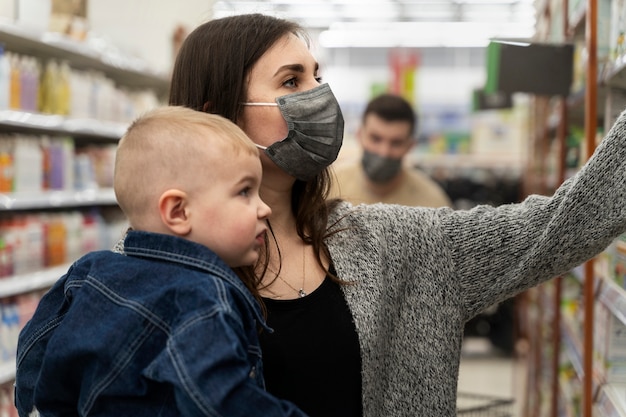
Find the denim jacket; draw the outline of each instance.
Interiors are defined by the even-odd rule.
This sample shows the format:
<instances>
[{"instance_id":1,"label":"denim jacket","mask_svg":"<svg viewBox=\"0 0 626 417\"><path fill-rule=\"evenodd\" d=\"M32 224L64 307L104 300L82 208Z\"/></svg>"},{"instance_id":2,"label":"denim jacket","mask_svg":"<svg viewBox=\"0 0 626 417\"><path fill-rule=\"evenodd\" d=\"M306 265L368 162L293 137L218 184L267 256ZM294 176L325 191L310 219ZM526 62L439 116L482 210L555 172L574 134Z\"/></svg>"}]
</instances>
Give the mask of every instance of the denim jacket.
<instances>
[{"instance_id":1,"label":"denim jacket","mask_svg":"<svg viewBox=\"0 0 626 417\"><path fill-rule=\"evenodd\" d=\"M276 399L264 390L258 325L268 332L259 305L233 271L206 247L180 238L146 232L130 231L124 241L124 254L105 251L91 253L78 260L41 300L36 311L19 336L15 393L15 401L20 416L28 416L35 406L42 416L249 416L304 416L292 403Z\"/></svg>"}]
</instances>

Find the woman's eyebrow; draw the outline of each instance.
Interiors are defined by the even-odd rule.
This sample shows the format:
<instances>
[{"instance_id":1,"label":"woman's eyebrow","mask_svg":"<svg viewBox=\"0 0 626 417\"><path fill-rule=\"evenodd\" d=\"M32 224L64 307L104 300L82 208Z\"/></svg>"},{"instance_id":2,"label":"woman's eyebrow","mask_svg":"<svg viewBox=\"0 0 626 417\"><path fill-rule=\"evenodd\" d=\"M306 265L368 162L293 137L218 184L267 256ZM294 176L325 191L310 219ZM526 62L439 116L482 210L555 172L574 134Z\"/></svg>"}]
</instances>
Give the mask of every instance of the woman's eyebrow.
<instances>
[{"instance_id":1,"label":"woman's eyebrow","mask_svg":"<svg viewBox=\"0 0 626 417\"><path fill-rule=\"evenodd\" d=\"M282 66L275 72L274 76L275 76L282 72L289 71L293 71L303 73L305 72L305 67L301 64L288 64ZM319 69L319 63L315 63L314 71L317 72Z\"/></svg>"},{"instance_id":2,"label":"woman's eyebrow","mask_svg":"<svg viewBox=\"0 0 626 417\"><path fill-rule=\"evenodd\" d=\"M299 64L287 64L289 65L284 65L280 67L279 68L274 75L276 76L277 75L282 72L289 71L304 72L305 70L303 65Z\"/></svg>"}]
</instances>

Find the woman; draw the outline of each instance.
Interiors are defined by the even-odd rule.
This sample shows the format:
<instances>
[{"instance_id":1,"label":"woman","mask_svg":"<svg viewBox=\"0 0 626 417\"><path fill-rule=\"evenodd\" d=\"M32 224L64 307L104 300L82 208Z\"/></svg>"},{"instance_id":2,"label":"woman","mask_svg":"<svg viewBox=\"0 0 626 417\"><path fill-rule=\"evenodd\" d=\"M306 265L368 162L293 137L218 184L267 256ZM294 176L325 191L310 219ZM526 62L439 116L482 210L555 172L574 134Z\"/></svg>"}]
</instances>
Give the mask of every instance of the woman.
<instances>
[{"instance_id":1,"label":"woman","mask_svg":"<svg viewBox=\"0 0 626 417\"><path fill-rule=\"evenodd\" d=\"M273 211L270 221L273 236L266 250L266 260L242 275L258 277L254 293L264 300L272 333L261 334L267 389L278 397L289 399L312 416L455 416L457 381L464 323L483 309L564 272L594 256L626 229L626 189L624 135L626 116L621 116L591 162L551 197L533 196L521 204L459 211L384 205L356 206L326 199L330 178L328 167L337 155L343 132L343 118L329 87L320 83L317 63L309 51L302 28L291 21L255 14L216 19L197 27L184 42L175 63L169 103L225 116L238 124L262 150L263 182L260 193Z\"/></svg>"}]
</instances>

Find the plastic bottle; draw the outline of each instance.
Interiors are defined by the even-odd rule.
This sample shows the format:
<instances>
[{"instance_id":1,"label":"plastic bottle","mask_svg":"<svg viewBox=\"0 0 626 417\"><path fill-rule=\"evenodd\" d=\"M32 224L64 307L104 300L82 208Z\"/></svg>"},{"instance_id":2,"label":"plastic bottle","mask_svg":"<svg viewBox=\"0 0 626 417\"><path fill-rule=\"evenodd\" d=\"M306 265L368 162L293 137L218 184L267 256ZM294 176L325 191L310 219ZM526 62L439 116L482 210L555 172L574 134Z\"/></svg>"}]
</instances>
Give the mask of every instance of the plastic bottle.
<instances>
[{"instance_id":1,"label":"plastic bottle","mask_svg":"<svg viewBox=\"0 0 626 417\"><path fill-rule=\"evenodd\" d=\"M34 137L25 135L16 137L14 151L14 192L41 192L44 175L43 170L44 166L43 155L39 140Z\"/></svg>"},{"instance_id":2,"label":"plastic bottle","mask_svg":"<svg viewBox=\"0 0 626 417\"><path fill-rule=\"evenodd\" d=\"M41 78L40 89L40 109L42 113L50 114L54 114L56 101L56 90L58 71L58 66L55 60L49 60Z\"/></svg>"},{"instance_id":3,"label":"plastic bottle","mask_svg":"<svg viewBox=\"0 0 626 417\"><path fill-rule=\"evenodd\" d=\"M13 266L13 259L12 248L9 243L3 235L0 235L0 278L4 278L12 276Z\"/></svg>"},{"instance_id":4,"label":"plastic bottle","mask_svg":"<svg viewBox=\"0 0 626 417\"><path fill-rule=\"evenodd\" d=\"M10 84L9 107L12 109L18 110L21 109L20 97L21 95L20 72L21 74L20 57L16 54L11 54L10 59L11 68L10 79Z\"/></svg>"},{"instance_id":5,"label":"plastic bottle","mask_svg":"<svg viewBox=\"0 0 626 417\"><path fill-rule=\"evenodd\" d=\"M98 219L99 221L98 215L96 210L91 210L90 212L84 213L82 229L82 242L81 248L83 254L100 249L100 229Z\"/></svg>"},{"instance_id":6,"label":"plastic bottle","mask_svg":"<svg viewBox=\"0 0 626 417\"><path fill-rule=\"evenodd\" d=\"M28 273L41 270L45 266L46 246L46 231L41 216L33 215L27 215L25 223L25 239L26 267Z\"/></svg>"},{"instance_id":7,"label":"plastic bottle","mask_svg":"<svg viewBox=\"0 0 626 417\"><path fill-rule=\"evenodd\" d=\"M45 258L45 266L49 267L62 264L67 260L67 248L66 244L67 236L67 231L63 219L62 214L53 214L48 217L46 224L46 241L45 245L46 249Z\"/></svg>"},{"instance_id":8,"label":"plastic bottle","mask_svg":"<svg viewBox=\"0 0 626 417\"><path fill-rule=\"evenodd\" d=\"M3 44L0 44L0 110L5 110L9 108L10 84L11 69L10 56L6 51Z\"/></svg>"},{"instance_id":9,"label":"plastic bottle","mask_svg":"<svg viewBox=\"0 0 626 417\"><path fill-rule=\"evenodd\" d=\"M12 192L13 188L13 158L11 153L9 140L5 138L4 140L1 140L0 147L0 193L7 193Z\"/></svg>"},{"instance_id":10,"label":"plastic bottle","mask_svg":"<svg viewBox=\"0 0 626 417\"><path fill-rule=\"evenodd\" d=\"M71 96L71 85L70 87L71 70L67 61L63 61L60 66L59 69L57 81L57 93L56 98L57 102L56 104L57 114L66 115L70 115L71 102L70 104Z\"/></svg>"},{"instance_id":11,"label":"plastic bottle","mask_svg":"<svg viewBox=\"0 0 626 417\"><path fill-rule=\"evenodd\" d=\"M25 56L21 56L19 64L20 68L19 78L20 88L20 109L27 111L31 111L30 104L31 104L30 95L32 90L31 85L32 72L31 68L30 59Z\"/></svg>"},{"instance_id":12,"label":"plastic bottle","mask_svg":"<svg viewBox=\"0 0 626 417\"><path fill-rule=\"evenodd\" d=\"M69 213L64 213L63 219L66 231L66 251L67 261L76 261L82 254L82 231L83 217L80 211L75 210Z\"/></svg>"},{"instance_id":13,"label":"plastic bottle","mask_svg":"<svg viewBox=\"0 0 626 417\"><path fill-rule=\"evenodd\" d=\"M40 69L37 60L33 57L25 57L22 64L21 85L21 105L23 110L34 112L38 111L38 92L40 73L39 75Z\"/></svg>"},{"instance_id":14,"label":"plastic bottle","mask_svg":"<svg viewBox=\"0 0 626 417\"><path fill-rule=\"evenodd\" d=\"M52 114L56 113L58 65L54 60L47 61L47 63L41 77L39 97L40 95L40 112L47 114Z\"/></svg>"}]
</instances>

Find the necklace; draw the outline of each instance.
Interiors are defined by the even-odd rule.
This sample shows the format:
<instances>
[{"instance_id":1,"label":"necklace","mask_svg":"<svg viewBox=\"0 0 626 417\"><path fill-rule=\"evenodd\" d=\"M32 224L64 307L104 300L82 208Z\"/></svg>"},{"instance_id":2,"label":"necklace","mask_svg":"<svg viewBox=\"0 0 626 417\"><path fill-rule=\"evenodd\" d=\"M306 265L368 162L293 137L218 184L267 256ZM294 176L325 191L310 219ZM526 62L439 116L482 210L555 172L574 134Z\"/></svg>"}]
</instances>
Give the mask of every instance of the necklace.
<instances>
[{"instance_id":1,"label":"necklace","mask_svg":"<svg viewBox=\"0 0 626 417\"><path fill-rule=\"evenodd\" d=\"M304 298L307 294L304 290L305 278L305 247L307 246L303 246L302 267L302 284L300 288L301 289L298 289L293 286L279 275L277 277L293 290L297 293L300 298Z\"/></svg>"}]
</instances>

